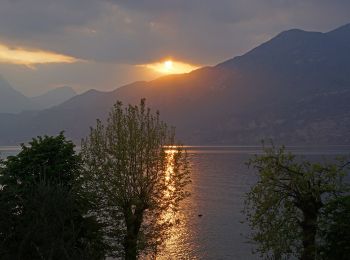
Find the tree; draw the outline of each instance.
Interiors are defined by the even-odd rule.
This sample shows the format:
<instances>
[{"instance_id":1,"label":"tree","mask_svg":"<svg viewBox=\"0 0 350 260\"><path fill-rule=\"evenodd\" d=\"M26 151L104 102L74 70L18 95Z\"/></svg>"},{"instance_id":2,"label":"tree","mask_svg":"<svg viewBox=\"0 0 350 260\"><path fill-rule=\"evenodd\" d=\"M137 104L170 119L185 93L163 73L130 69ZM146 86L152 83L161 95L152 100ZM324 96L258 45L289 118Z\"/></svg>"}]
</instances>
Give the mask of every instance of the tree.
<instances>
[{"instance_id":1,"label":"tree","mask_svg":"<svg viewBox=\"0 0 350 260\"><path fill-rule=\"evenodd\" d=\"M7 185L21 183L20 187L24 188L40 180L54 184L55 183L63 183L68 187L72 187L74 180L78 175L81 164L79 156L75 154L74 145L72 142L66 140L64 134L60 133L57 137L51 137L47 136L35 138L34 137L28 146L21 144L21 152L16 156L9 156L6 161L3 162L2 172L3 176L2 181Z\"/></svg>"},{"instance_id":2,"label":"tree","mask_svg":"<svg viewBox=\"0 0 350 260\"><path fill-rule=\"evenodd\" d=\"M179 203L190 194L186 191L186 186L190 181L190 174L187 156L181 145L175 144L174 137L174 130L169 128L164 122L160 120L158 111L155 115L145 105L144 98L138 107L130 105L124 109L121 101L114 105L105 126L99 120L96 127L91 129L90 135L82 142L82 155L85 167L85 188L98 196L99 206L98 215L100 220L105 220L108 226L107 231L112 244L121 249L125 259L136 259L139 254L154 254L160 249L165 239L169 235L170 227L176 224L176 213L179 209Z\"/></svg>"},{"instance_id":3,"label":"tree","mask_svg":"<svg viewBox=\"0 0 350 260\"><path fill-rule=\"evenodd\" d=\"M0 177L0 259L100 259L104 257L105 248L100 226L94 218L86 215L89 205L88 199L83 197L77 181L81 167L81 158L75 154L73 143L65 139L63 133L55 137L39 137L32 140L28 146L22 145L22 151L16 156L12 156L2 162Z\"/></svg>"},{"instance_id":4,"label":"tree","mask_svg":"<svg viewBox=\"0 0 350 260\"><path fill-rule=\"evenodd\" d=\"M321 220L321 245L320 250L322 259L332 260L333 259L341 260L345 260L349 258L350 254L350 243L349 245L350 237L350 196L348 195L336 198L328 203L325 208L324 212L324 216Z\"/></svg>"},{"instance_id":5,"label":"tree","mask_svg":"<svg viewBox=\"0 0 350 260\"><path fill-rule=\"evenodd\" d=\"M264 154L253 158L247 164L258 170L258 181L251 189L246 198L244 212L252 229L251 239L257 244L257 251L266 258L281 259L289 259L291 255L303 260L314 260L317 253L317 246L316 239L320 229L320 217L325 206L329 201L349 190L342 180L346 173L348 165L340 161L336 163L312 163L302 158L298 158L294 155L286 152L284 147L277 148L264 146Z\"/></svg>"}]
</instances>

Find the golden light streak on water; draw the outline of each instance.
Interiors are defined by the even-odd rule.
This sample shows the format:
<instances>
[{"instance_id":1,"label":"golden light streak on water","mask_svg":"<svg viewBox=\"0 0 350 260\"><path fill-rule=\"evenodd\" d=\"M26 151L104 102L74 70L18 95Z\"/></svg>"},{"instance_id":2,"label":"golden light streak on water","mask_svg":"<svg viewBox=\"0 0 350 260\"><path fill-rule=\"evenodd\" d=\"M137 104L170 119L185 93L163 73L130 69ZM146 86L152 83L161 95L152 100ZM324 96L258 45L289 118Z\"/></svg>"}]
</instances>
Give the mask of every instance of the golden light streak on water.
<instances>
[{"instance_id":1,"label":"golden light streak on water","mask_svg":"<svg viewBox=\"0 0 350 260\"><path fill-rule=\"evenodd\" d=\"M175 224L171 229L169 238L165 242L165 246L163 251L155 258L158 260L166 260L189 259L198 259L188 256L189 248L187 248L187 239L192 233L188 225L188 218L187 214L183 211L182 207L179 212L175 215L170 211L165 213L164 219L170 221ZM166 150L167 158L166 181L171 181L171 175L174 174L174 158L178 150L174 147L170 147ZM170 196L170 193L174 191L174 187L169 183L167 194L169 194L165 196ZM188 199L185 203L184 208L189 207Z\"/></svg>"}]
</instances>

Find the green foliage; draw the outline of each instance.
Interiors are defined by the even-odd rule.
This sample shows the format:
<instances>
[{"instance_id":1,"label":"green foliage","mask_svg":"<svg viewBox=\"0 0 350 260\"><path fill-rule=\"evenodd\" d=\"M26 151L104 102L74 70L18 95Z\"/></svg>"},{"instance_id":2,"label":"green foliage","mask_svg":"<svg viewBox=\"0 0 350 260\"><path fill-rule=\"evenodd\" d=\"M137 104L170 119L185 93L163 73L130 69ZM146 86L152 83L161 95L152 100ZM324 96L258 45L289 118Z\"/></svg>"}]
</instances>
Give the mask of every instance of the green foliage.
<instances>
[{"instance_id":1,"label":"green foliage","mask_svg":"<svg viewBox=\"0 0 350 260\"><path fill-rule=\"evenodd\" d=\"M330 202L325 208L324 212L324 216L321 221L321 246L320 248L322 259L326 259L333 260L331 259L344 260L349 259L350 253L350 196L345 196L339 197Z\"/></svg>"},{"instance_id":2,"label":"green foliage","mask_svg":"<svg viewBox=\"0 0 350 260\"><path fill-rule=\"evenodd\" d=\"M105 126L98 120L96 127L91 129L90 135L82 143L82 155L85 167L85 188L97 196L98 204L97 212L100 220L105 220L110 241L116 247L115 253L123 249L123 256L127 259L135 259L140 254L150 254L158 252L169 233L170 229L176 222L176 213L182 200L189 195L185 188L190 181L188 160L186 154L181 145L175 145L173 129L169 129L166 124L159 119L159 113L153 115L142 100L140 106L129 106L124 109L121 102L115 103Z\"/></svg>"},{"instance_id":3,"label":"green foliage","mask_svg":"<svg viewBox=\"0 0 350 260\"><path fill-rule=\"evenodd\" d=\"M316 237L319 230L319 222L323 207L336 196L340 195L348 189L342 180L346 173L346 168L343 162L333 163L313 163L286 152L284 147L276 148L272 145L271 147L264 147L264 154L255 156L247 164L258 171L258 180L246 197L244 212L253 231L250 238L257 245L257 252L267 259L288 259L292 256L303 259L314 259L316 254Z\"/></svg>"},{"instance_id":4,"label":"green foliage","mask_svg":"<svg viewBox=\"0 0 350 260\"><path fill-rule=\"evenodd\" d=\"M62 133L56 137L47 137L49 136L34 138L29 144L29 146L21 145L22 151L16 156L10 156L3 164L3 171L2 169L3 178L2 182L6 185L22 183L21 188L25 188L24 186L32 184L39 181L43 181L53 183L63 183L64 185L71 186L75 177L77 174L80 167L80 160L79 156L75 154L73 143L65 140L63 133Z\"/></svg>"},{"instance_id":5,"label":"green foliage","mask_svg":"<svg viewBox=\"0 0 350 260\"><path fill-rule=\"evenodd\" d=\"M10 157L2 163L0 178L1 189L0 194L0 259L103 259L105 248L100 230L100 226L94 218L86 215L90 207L87 199L82 196L77 180L81 167L80 157L75 154L73 144L65 139L62 132L58 137L39 137L30 142L29 146L22 145L22 151L16 156Z\"/></svg>"}]
</instances>

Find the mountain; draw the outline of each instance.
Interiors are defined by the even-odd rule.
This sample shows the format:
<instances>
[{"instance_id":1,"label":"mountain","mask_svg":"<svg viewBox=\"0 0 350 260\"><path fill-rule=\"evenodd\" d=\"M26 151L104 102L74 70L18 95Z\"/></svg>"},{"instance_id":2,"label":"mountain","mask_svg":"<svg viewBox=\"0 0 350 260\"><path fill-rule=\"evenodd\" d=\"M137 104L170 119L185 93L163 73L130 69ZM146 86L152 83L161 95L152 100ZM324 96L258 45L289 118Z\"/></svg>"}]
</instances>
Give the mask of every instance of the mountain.
<instances>
[{"instance_id":1,"label":"mountain","mask_svg":"<svg viewBox=\"0 0 350 260\"><path fill-rule=\"evenodd\" d=\"M33 109L35 106L35 104L25 96L19 92L14 89L1 75L0 78L0 112L9 113L17 113L22 111L25 110Z\"/></svg>"},{"instance_id":2,"label":"mountain","mask_svg":"<svg viewBox=\"0 0 350 260\"><path fill-rule=\"evenodd\" d=\"M41 110L56 106L62 103L75 96L76 92L71 88L66 86L57 88L49 91L39 96L29 98L13 88L9 82L7 82L0 74L0 113L18 113L26 111Z\"/></svg>"},{"instance_id":3,"label":"mountain","mask_svg":"<svg viewBox=\"0 0 350 260\"><path fill-rule=\"evenodd\" d=\"M259 144L261 139L272 138L278 143L293 144L350 144L350 54L348 50L350 45L350 24L327 33L309 32L295 29L283 32L272 39L241 56L230 59L215 66L202 68L187 74L166 76L149 82L137 82L119 88L111 92L103 92L92 90L74 97L60 105L40 112L29 112L16 115L0 115L0 143L5 144L16 143L27 140L33 136L45 134L56 134L61 130L66 130L66 134L75 141L86 135L97 118L105 119L109 109L116 100L136 104L144 97L151 108L160 110L162 118L171 124L176 126L178 135L183 142L189 144Z\"/></svg>"},{"instance_id":4,"label":"mountain","mask_svg":"<svg viewBox=\"0 0 350 260\"><path fill-rule=\"evenodd\" d=\"M31 101L36 104L36 108L40 110L49 108L60 104L75 96L77 94L76 93L72 88L67 86L62 86L64 87L59 87L55 89L49 91L42 95L34 97L31 98Z\"/></svg>"}]
</instances>

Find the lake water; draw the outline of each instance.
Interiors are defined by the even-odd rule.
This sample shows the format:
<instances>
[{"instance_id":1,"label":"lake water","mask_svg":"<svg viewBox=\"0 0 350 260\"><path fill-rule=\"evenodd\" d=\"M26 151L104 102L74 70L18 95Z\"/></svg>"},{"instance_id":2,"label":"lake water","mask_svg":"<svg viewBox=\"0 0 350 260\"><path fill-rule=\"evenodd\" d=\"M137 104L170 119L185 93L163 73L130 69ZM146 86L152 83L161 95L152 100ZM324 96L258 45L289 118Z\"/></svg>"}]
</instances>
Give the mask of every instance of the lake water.
<instances>
[{"instance_id":1,"label":"lake water","mask_svg":"<svg viewBox=\"0 0 350 260\"><path fill-rule=\"evenodd\" d=\"M14 155L18 153L20 151L20 147L16 146L0 146L0 159L3 159L7 157L8 156Z\"/></svg>"},{"instance_id":2,"label":"lake water","mask_svg":"<svg viewBox=\"0 0 350 260\"><path fill-rule=\"evenodd\" d=\"M179 227L175 229L170 240L166 242L166 251L158 259L211 259L215 260L224 259L258 259L258 257L251 254L253 248L246 240L245 235L249 233L248 227L240 222L245 218L241 213L244 195L254 183L256 179L253 171L247 169L245 163L252 155L262 152L257 146L246 147L233 146L229 147L188 147L189 154L192 167L192 183L190 187L192 196L185 201L181 214L183 219ZM323 157L329 158L338 155L350 154L350 146L304 147L288 147L292 152L304 155L312 159L319 160ZM17 152L16 147L0 147L0 153L3 157Z\"/></svg>"}]
</instances>

